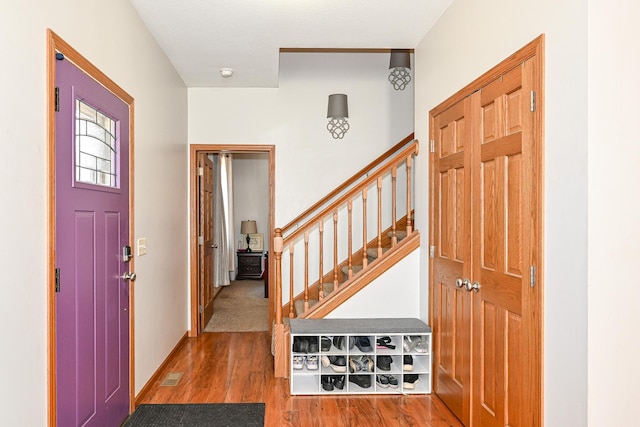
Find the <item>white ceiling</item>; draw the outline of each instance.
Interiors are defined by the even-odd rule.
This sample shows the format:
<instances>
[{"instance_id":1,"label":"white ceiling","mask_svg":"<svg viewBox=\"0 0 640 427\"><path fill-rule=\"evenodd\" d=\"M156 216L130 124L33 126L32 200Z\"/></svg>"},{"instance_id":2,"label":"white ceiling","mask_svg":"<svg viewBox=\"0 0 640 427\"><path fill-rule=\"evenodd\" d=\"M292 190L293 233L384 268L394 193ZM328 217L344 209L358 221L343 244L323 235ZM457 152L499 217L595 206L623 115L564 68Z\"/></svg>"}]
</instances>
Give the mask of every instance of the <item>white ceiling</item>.
<instances>
[{"instance_id":1,"label":"white ceiling","mask_svg":"<svg viewBox=\"0 0 640 427\"><path fill-rule=\"evenodd\" d=\"M454 0L130 0L133 5L188 87L278 87L279 48L365 49L414 48L447 8ZM222 67L234 68L234 76L226 79L219 75Z\"/></svg>"}]
</instances>

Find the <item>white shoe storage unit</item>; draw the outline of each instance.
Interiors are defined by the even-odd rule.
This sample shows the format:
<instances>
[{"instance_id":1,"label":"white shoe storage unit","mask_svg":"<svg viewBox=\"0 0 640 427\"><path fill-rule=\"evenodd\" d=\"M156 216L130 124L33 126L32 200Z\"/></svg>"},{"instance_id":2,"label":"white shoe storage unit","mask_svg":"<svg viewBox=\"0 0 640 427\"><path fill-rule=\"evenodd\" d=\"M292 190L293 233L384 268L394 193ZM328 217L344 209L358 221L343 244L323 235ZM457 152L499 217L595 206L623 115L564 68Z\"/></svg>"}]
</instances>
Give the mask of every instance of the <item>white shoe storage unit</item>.
<instances>
[{"instance_id":1,"label":"white shoe storage unit","mask_svg":"<svg viewBox=\"0 0 640 427\"><path fill-rule=\"evenodd\" d=\"M292 395L369 394L428 394L432 392L432 339L431 328L419 319L407 318L391 318L387 319L291 319L290 324L291 337L290 376L290 391ZM349 372L350 358L358 359L363 356L368 356L373 362L372 371ZM327 377L344 377L344 385L342 389L334 387L330 392L323 388L323 379ZM323 364L330 356L343 357L346 364L346 372L337 372L331 365ZM377 375L392 375L397 379L398 387L383 386L376 381ZM349 342L356 340L360 337L367 337L372 350L363 352L356 344L350 348ZM391 357L390 370L379 369L377 361L379 356ZM293 363L309 356L317 359L317 368L311 369L305 364ZM396 348L386 348L377 346L377 339L390 337L390 344ZM331 339L331 347L324 352L321 344L323 336ZM333 343L333 337L344 337L344 344L340 350ZM369 375L369 387L361 387L362 379L351 376ZM405 356L409 356L412 362L411 366L405 366ZM307 344L313 341L317 342L317 346ZM409 341L404 345L405 339Z\"/></svg>"}]
</instances>

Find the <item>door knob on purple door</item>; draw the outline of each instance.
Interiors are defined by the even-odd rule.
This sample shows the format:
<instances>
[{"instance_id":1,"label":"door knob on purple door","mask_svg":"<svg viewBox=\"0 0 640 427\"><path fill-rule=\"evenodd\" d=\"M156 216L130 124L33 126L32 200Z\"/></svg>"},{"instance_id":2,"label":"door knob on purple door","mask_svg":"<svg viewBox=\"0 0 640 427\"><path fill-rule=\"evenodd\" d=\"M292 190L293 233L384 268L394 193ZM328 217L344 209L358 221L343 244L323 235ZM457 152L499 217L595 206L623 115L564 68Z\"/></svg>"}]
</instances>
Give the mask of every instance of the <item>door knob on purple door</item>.
<instances>
[{"instance_id":1,"label":"door knob on purple door","mask_svg":"<svg viewBox=\"0 0 640 427\"><path fill-rule=\"evenodd\" d=\"M135 281L136 279L136 273L130 273L126 272L122 277L122 279L129 281Z\"/></svg>"}]
</instances>

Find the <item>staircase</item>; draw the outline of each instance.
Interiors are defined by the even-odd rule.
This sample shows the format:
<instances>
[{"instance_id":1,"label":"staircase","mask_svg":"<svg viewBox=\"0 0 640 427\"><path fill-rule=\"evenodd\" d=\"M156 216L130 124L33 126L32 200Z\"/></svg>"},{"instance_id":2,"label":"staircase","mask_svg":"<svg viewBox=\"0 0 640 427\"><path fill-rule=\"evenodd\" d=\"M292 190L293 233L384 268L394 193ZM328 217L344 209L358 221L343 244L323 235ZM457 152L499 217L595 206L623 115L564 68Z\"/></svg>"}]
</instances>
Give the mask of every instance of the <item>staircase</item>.
<instances>
[{"instance_id":1,"label":"staircase","mask_svg":"<svg viewBox=\"0 0 640 427\"><path fill-rule=\"evenodd\" d=\"M414 181L412 167L413 159L418 153L418 141L414 140L413 133L383 154L321 200L284 227L276 229L273 247L275 275L273 346L275 361L275 376L286 377L289 345L288 318L322 318L370 283L419 246L419 233L413 229L412 187Z\"/></svg>"}]
</instances>

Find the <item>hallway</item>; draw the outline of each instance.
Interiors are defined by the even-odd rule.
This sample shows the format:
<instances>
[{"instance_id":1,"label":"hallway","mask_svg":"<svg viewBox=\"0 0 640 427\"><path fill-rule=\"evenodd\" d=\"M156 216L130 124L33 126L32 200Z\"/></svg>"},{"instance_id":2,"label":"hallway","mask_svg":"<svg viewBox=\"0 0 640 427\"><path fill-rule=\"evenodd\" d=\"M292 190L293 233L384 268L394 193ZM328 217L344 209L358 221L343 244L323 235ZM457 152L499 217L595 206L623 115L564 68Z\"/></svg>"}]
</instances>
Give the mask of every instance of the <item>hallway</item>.
<instances>
[{"instance_id":1,"label":"hallway","mask_svg":"<svg viewBox=\"0 0 640 427\"><path fill-rule=\"evenodd\" d=\"M330 397L320 396L289 396L289 380L273 377L273 359L270 353L270 336L268 332L246 332L242 333L205 333L196 338L189 338L165 367L158 380L138 403L204 403L227 402L266 402L265 426L387 426L391 427L404 426L461 427L460 423L435 395L409 396L388 396L370 395ZM159 385L169 372L183 372L182 376L176 387Z\"/></svg>"}]
</instances>

